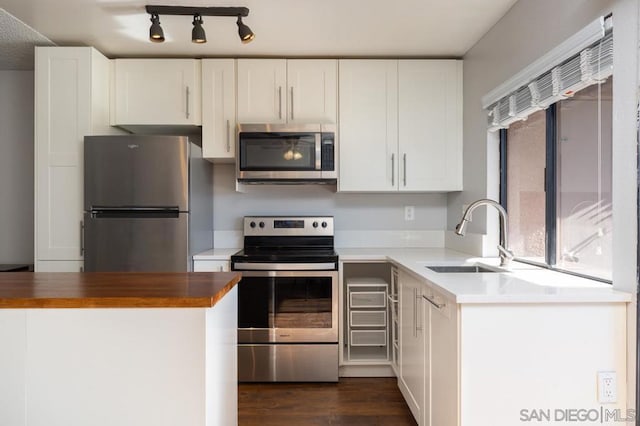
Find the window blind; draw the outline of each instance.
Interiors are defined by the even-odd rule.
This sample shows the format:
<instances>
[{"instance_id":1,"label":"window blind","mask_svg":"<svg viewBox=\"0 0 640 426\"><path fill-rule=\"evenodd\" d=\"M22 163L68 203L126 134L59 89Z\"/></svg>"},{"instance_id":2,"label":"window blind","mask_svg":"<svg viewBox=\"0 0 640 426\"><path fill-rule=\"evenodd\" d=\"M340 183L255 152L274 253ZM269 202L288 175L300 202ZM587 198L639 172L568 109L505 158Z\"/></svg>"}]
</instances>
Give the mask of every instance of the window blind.
<instances>
[{"instance_id":1,"label":"window blind","mask_svg":"<svg viewBox=\"0 0 640 426\"><path fill-rule=\"evenodd\" d=\"M604 81L613 74L613 31L609 27L602 38L593 44L529 81L524 81L521 86L498 99L487 107L488 115L488 126L490 131L506 128L513 122L526 119L530 114L543 109L558 101L569 97L588 86Z\"/></svg>"}]
</instances>

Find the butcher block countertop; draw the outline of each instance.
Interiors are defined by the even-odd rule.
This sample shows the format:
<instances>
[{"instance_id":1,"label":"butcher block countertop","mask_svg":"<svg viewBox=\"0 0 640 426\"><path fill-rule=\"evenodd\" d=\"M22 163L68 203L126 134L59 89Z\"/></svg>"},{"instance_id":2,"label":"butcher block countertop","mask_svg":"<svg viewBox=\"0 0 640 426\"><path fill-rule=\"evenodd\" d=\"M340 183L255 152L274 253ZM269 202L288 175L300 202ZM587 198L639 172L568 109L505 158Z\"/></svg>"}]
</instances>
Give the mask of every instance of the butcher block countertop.
<instances>
[{"instance_id":1,"label":"butcher block countertop","mask_svg":"<svg viewBox=\"0 0 640 426\"><path fill-rule=\"evenodd\" d=\"M17 272L0 274L0 308L143 308L211 308L240 281L241 274L234 272L148 273L95 272L91 273L40 273Z\"/></svg>"}]
</instances>

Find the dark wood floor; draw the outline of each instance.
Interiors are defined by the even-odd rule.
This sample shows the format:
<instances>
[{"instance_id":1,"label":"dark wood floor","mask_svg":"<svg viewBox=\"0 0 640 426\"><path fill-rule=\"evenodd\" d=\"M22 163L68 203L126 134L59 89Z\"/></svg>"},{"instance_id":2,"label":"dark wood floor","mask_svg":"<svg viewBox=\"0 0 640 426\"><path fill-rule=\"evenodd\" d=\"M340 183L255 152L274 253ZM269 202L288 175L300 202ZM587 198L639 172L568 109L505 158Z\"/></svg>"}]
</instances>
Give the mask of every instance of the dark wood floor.
<instances>
[{"instance_id":1,"label":"dark wood floor","mask_svg":"<svg viewBox=\"0 0 640 426\"><path fill-rule=\"evenodd\" d=\"M397 386L397 380L393 378L341 378L339 383L312 384L308 383L243 384L239 384L239 426L259 425L263 426L350 425L373 426L415 426L416 424Z\"/></svg>"}]
</instances>

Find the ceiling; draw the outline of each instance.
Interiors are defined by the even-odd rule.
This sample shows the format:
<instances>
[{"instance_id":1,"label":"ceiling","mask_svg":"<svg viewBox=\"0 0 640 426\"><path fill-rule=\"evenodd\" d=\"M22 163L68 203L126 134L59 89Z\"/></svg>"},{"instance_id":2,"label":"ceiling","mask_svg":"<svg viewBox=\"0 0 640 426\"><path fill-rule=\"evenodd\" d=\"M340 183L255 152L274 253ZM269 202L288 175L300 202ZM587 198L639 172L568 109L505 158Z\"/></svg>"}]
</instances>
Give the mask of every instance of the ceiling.
<instances>
[{"instance_id":1,"label":"ceiling","mask_svg":"<svg viewBox=\"0 0 640 426\"><path fill-rule=\"evenodd\" d=\"M0 0L0 7L59 45L92 45L109 57L144 56L164 57L267 56L312 57L460 57L470 48L502 17L517 0L399 0L394 3L386 0L240 0L233 2L226 0L169 0L165 1L109 0ZM157 44L148 42L149 16L144 10L145 4L195 6L247 6L251 13L243 20L256 33L256 38L251 44L240 44L234 17L203 17L208 43L201 45L191 43L192 18L188 16L159 16L167 41ZM0 42L7 36L5 27L0 24Z\"/></svg>"}]
</instances>

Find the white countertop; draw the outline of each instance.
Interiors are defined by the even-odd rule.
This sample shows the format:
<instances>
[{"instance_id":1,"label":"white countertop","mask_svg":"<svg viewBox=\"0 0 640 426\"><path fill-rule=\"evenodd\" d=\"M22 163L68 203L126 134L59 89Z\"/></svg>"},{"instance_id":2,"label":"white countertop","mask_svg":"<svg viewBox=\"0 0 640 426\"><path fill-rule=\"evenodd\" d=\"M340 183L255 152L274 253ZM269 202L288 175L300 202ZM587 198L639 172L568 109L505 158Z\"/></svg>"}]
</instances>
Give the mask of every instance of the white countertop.
<instances>
[{"instance_id":1,"label":"white countertop","mask_svg":"<svg viewBox=\"0 0 640 426\"><path fill-rule=\"evenodd\" d=\"M340 262L391 262L430 282L439 290L457 303L473 304L486 303L588 303L631 302L635 298L632 294L615 290L608 284L553 271L518 262L512 262L508 272L484 273L436 273L426 266L445 265L481 264L494 268L499 268L499 258L477 258L461 252L439 248L336 248ZM194 255L194 260L228 260L239 248L222 248L210 250Z\"/></svg>"},{"instance_id":2,"label":"white countertop","mask_svg":"<svg viewBox=\"0 0 640 426\"><path fill-rule=\"evenodd\" d=\"M193 260L218 260L229 261L231 255L235 254L235 253L241 249L238 248L219 248L215 249L211 249L197 254L193 256Z\"/></svg>"},{"instance_id":3,"label":"white countertop","mask_svg":"<svg viewBox=\"0 0 640 426\"><path fill-rule=\"evenodd\" d=\"M480 264L499 269L499 258L477 258L464 253L438 248L411 249L383 248L337 249L341 262L389 261L432 283L435 287L457 303L587 303L630 302L634 300L632 294L615 290L608 284L553 271L518 262L512 262L508 272L482 273L440 273L430 270L426 266L447 265Z\"/></svg>"}]
</instances>

